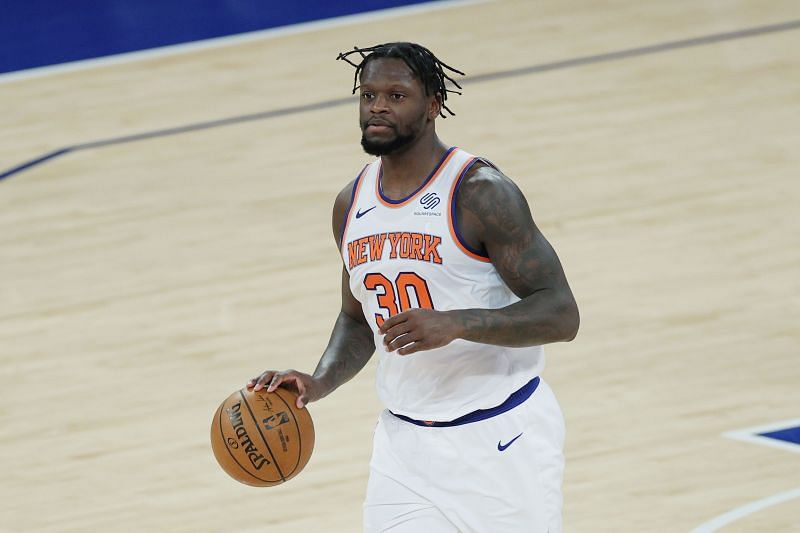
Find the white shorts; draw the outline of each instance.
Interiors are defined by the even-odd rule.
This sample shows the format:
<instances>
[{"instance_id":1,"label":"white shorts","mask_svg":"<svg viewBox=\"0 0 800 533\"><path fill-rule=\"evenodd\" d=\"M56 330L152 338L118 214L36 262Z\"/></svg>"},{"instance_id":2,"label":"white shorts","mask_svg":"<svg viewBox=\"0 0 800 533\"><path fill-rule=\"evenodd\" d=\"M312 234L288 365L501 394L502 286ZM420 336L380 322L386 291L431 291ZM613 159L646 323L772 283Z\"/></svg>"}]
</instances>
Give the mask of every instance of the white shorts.
<instances>
[{"instance_id":1,"label":"white shorts","mask_svg":"<svg viewBox=\"0 0 800 533\"><path fill-rule=\"evenodd\" d=\"M562 413L550 387L541 380L535 391L526 401L510 410L488 419L462 425L446 427L425 427L402 420L386 410L380 415L375 432L370 474L364 506L364 532L369 533L561 533L564 426Z\"/></svg>"}]
</instances>

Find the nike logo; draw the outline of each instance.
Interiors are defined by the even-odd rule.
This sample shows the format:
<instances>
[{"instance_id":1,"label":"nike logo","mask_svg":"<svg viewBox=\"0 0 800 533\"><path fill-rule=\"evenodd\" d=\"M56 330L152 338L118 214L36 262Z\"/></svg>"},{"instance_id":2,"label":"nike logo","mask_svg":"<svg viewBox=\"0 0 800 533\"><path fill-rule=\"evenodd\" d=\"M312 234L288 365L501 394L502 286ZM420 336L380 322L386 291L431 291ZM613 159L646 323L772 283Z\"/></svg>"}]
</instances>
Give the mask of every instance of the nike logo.
<instances>
[{"instance_id":1,"label":"nike logo","mask_svg":"<svg viewBox=\"0 0 800 533\"><path fill-rule=\"evenodd\" d=\"M522 436L522 433L521 433L515 437L510 441L506 444L504 445L499 441L498 440L498 445L497 447L498 451L504 451L520 437Z\"/></svg>"},{"instance_id":2,"label":"nike logo","mask_svg":"<svg viewBox=\"0 0 800 533\"><path fill-rule=\"evenodd\" d=\"M356 214L356 219L360 218L369 212L377 207L378 206L374 206L362 212L360 209Z\"/></svg>"}]
</instances>

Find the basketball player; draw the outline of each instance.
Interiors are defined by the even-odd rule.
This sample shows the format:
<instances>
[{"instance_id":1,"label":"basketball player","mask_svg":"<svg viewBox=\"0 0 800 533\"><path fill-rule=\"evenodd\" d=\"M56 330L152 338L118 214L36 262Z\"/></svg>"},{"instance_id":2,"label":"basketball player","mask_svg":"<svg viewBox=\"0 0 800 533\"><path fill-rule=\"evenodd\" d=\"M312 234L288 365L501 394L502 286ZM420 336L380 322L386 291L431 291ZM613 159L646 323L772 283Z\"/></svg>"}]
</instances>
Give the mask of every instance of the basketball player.
<instances>
[{"instance_id":1,"label":"basketball player","mask_svg":"<svg viewBox=\"0 0 800 533\"><path fill-rule=\"evenodd\" d=\"M356 68L354 89L359 91L363 150L378 157L338 194L333 209L333 233L343 258L342 306L328 345L312 376L295 370L264 372L247 386L270 391L281 385L299 391L298 407L323 398L361 371L374 352L378 352L377 389L385 408L376 428L364 513L365 532L421 533L561 532L564 422L553 392L539 376L544 366L543 344L574 339L580 322L577 307L556 253L534 224L527 202L516 185L490 162L442 142L435 132L436 118L448 112L446 80L459 87L447 72L462 73L441 62L428 49L413 43L388 43L339 55ZM347 58L358 52L358 64Z\"/></svg>"}]
</instances>

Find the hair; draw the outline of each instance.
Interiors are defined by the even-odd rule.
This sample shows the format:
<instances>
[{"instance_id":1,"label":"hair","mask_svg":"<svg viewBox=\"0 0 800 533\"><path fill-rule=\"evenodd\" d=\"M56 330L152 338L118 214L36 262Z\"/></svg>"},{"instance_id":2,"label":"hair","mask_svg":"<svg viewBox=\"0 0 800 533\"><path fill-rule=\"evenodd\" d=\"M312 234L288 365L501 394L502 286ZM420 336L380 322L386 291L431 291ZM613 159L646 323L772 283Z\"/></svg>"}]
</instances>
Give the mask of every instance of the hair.
<instances>
[{"instance_id":1,"label":"hair","mask_svg":"<svg viewBox=\"0 0 800 533\"><path fill-rule=\"evenodd\" d=\"M413 73L422 83L425 89L426 95L436 95L440 102L442 108L452 116L456 114L445 104L448 93L463 94L459 91L448 89L446 85L447 80L460 90L461 86L444 70L464 76L464 73L442 62L428 49L418 44L407 42L391 42L364 48L355 47L350 51L339 53L336 59L345 61L356 68L352 93L354 94L359 87L358 83L360 74L371 59L384 58L395 58L403 60ZM358 64L350 60L348 56L358 53L362 58ZM440 109L440 116L447 118Z\"/></svg>"}]
</instances>

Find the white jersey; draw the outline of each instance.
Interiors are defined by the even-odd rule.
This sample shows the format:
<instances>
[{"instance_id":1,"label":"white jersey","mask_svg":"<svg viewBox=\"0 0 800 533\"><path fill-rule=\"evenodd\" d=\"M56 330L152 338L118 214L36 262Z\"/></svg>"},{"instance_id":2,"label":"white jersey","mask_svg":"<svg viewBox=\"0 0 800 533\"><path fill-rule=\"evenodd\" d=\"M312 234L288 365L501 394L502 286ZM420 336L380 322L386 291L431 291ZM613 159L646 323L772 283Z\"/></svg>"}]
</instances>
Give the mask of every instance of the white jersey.
<instances>
[{"instance_id":1,"label":"white jersey","mask_svg":"<svg viewBox=\"0 0 800 533\"><path fill-rule=\"evenodd\" d=\"M489 259L462 242L455 223L455 199L461 179L478 158L458 148L451 148L419 189L403 200L391 200L381 190L382 167L380 158L366 167L356 180L343 231L341 253L350 277L350 290L362 305L365 317L373 330L378 357L377 390L380 399L391 412L422 420L448 421L477 410L496 406L542 371L544 364L543 346L513 348L481 344L459 339L446 346L405 356L385 351L378 325L397 313L417 307L441 310L504 307L520 300L505 284Z\"/></svg>"}]
</instances>

